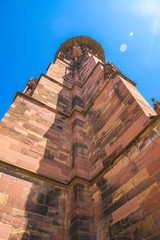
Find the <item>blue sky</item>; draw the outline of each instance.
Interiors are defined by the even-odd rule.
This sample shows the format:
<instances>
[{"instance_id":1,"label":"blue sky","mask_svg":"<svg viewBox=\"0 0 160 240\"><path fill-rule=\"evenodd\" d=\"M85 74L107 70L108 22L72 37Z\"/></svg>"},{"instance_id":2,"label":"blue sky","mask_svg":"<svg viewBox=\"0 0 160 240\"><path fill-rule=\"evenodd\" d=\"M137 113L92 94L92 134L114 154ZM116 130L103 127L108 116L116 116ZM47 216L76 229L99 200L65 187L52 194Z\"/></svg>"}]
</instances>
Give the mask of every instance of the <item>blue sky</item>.
<instances>
[{"instance_id":1,"label":"blue sky","mask_svg":"<svg viewBox=\"0 0 160 240\"><path fill-rule=\"evenodd\" d=\"M122 72L125 75L138 84L137 88L150 104L152 105L151 99L153 96L156 100L160 101L160 27L160 0L79 0L17 0L0 0L0 27L1 31L0 44L0 81L1 85L0 90L0 119L2 118L12 102L17 90L23 91L28 80L32 77L39 77L41 73L45 73L50 62L53 62L56 51L61 43L71 37L80 35L84 35L92 37L102 45L106 55L106 60L115 64ZM120 46L125 43L128 49L124 52L120 52ZM132 31L134 36L129 36Z\"/></svg>"}]
</instances>

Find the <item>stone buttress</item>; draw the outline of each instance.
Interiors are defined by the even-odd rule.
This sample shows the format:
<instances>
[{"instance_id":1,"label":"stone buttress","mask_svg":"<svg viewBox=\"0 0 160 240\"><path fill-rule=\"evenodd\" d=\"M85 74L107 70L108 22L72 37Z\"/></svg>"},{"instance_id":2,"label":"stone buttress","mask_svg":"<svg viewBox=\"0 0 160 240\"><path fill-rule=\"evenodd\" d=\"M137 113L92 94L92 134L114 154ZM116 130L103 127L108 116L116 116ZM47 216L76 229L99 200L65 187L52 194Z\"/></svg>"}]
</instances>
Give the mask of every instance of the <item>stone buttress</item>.
<instances>
[{"instance_id":1,"label":"stone buttress","mask_svg":"<svg viewBox=\"0 0 160 240\"><path fill-rule=\"evenodd\" d=\"M41 74L39 78L30 79L26 86L24 92L17 92L12 104L0 123L0 240L16 240L20 239L27 240L81 240L160 239L160 190L159 186L160 180L159 164L160 148L160 116L150 106L135 87L135 83L122 74L120 70L113 64L106 62L104 52L100 44L91 38L83 36L77 36L69 39L61 44L55 56L54 62L49 64L46 74Z\"/></svg>"}]
</instances>

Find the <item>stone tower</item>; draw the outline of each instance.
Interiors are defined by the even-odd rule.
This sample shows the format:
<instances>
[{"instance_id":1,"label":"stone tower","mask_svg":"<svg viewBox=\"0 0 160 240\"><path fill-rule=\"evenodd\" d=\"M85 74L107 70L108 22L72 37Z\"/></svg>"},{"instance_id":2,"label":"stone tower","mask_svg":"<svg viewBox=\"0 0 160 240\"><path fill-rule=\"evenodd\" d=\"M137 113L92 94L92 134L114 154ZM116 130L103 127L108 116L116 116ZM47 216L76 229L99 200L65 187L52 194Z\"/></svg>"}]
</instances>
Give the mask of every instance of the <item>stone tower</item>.
<instances>
[{"instance_id":1,"label":"stone tower","mask_svg":"<svg viewBox=\"0 0 160 240\"><path fill-rule=\"evenodd\" d=\"M61 44L55 56L54 63L49 64L46 74L41 74L39 78L29 80L23 93L18 91L12 104L0 124L0 240L81 240L160 239L160 174L159 170L160 162L160 115L155 112L137 90L134 82L124 76L118 68L109 62L105 63L105 56L101 45L89 37L80 36L69 39Z\"/></svg>"}]
</instances>

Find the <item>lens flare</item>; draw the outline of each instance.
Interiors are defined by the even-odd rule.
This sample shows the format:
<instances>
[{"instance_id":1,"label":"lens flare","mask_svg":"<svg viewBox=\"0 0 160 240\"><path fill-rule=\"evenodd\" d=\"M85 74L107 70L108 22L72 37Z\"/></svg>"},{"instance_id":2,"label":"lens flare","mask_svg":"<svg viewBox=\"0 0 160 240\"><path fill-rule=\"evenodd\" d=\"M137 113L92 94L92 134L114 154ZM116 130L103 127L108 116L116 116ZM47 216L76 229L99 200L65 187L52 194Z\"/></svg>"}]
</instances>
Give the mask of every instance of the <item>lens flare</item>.
<instances>
[{"instance_id":1,"label":"lens flare","mask_svg":"<svg viewBox=\"0 0 160 240\"><path fill-rule=\"evenodd\" d=\"M127 49L127 45L125 43L120 46L120 50L121 52L125 52Z\"/></svg>"}]
</instances>

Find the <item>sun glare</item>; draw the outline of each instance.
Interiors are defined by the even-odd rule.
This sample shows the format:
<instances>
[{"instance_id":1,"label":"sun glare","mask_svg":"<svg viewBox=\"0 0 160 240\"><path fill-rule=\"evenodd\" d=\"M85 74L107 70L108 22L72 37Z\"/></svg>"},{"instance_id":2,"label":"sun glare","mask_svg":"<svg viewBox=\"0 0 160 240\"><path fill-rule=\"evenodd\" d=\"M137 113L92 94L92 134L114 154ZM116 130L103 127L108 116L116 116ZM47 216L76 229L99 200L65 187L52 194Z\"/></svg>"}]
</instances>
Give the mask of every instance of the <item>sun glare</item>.
<instances>
[{"instance_id":1,"label":"sun glare","mask_svg":"<svg viewBox=\"0 0 160 240\"><path fill-rule=\"evenodd\" d=\"M160 0L140 0L142 1L138 1L134 7L136 8L134 8L138 14L142 16L150 19L150 29L152 33L156 35L156 34L160 33Z\"/></svg>"}]
</instances>

